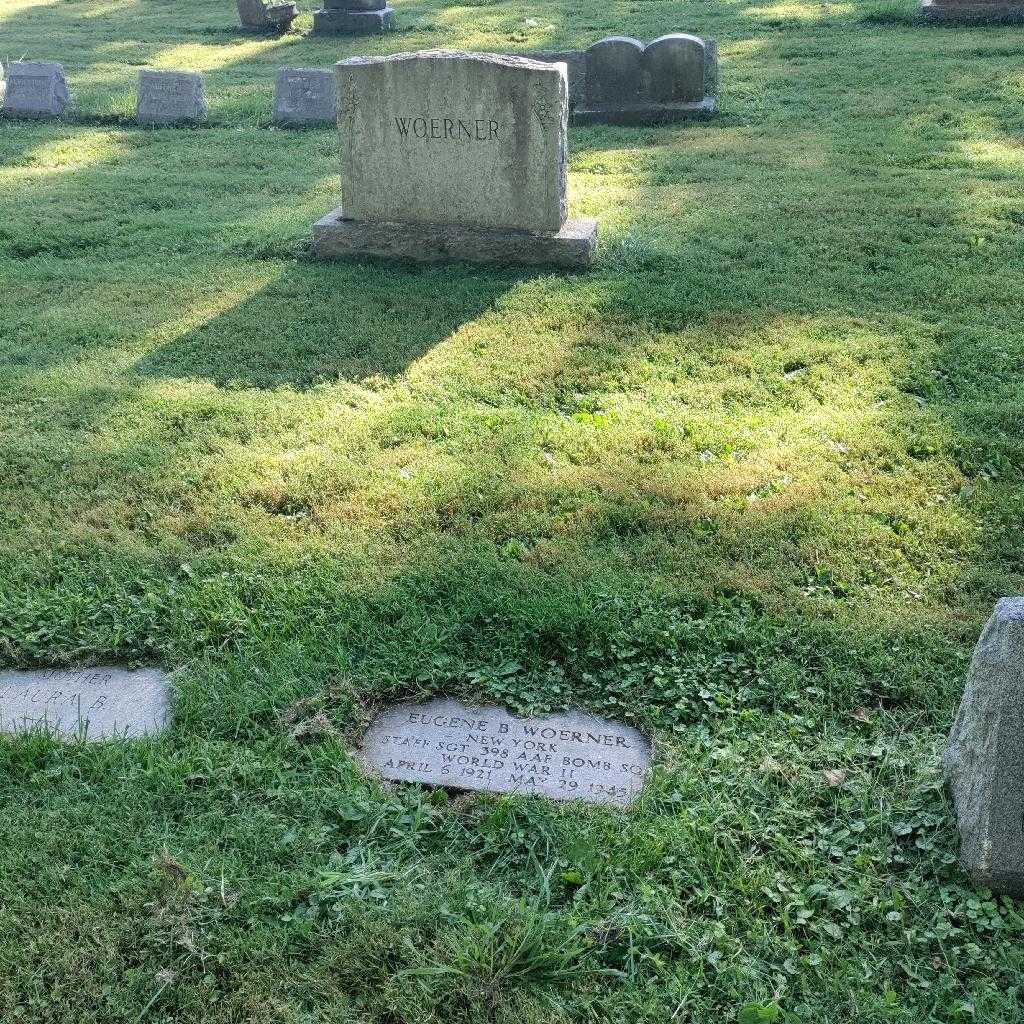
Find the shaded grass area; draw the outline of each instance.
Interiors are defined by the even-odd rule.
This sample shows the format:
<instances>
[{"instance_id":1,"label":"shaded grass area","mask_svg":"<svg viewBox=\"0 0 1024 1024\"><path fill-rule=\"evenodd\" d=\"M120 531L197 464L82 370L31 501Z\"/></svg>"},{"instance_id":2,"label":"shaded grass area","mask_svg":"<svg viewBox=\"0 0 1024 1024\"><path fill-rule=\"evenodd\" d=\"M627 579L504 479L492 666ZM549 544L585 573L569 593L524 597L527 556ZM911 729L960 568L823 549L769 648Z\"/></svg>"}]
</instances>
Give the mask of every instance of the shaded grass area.
<instances>
[{"instance_id":1,"label":"shaded grass area","mask_svg":"<svg viewBox=\"0 0 1024 1024\"><path fill-rule=\"evenodd\" d=\"M119 660L177 667L177 721L168 737L128 747L57 747L38 738L0 745L0 892L0 1017L38 1021L640 1021L769 1019L776 1003L791 1021L1007 1021L1019 1016L1019 909L970 890L959 870L936 760L971 646L995 596L1021 590L1022 81L1014 29L951 30L915 24L912 7L796 4L404 5L397 36L350 43L291 35L255 40L237 35L231 5L14 1L0 9L4 53L66 62L77 102L67 124L0 123L0 658L10 666ZM266 128L274 67L436 45L503 49L584 44L614 30L649 38L675 28L718 37L723 57L722 116L690 127L573 130L570 178L572 213L601 218L601 252L593 273L572 277L508 269L314 264L304 256L311 222L337 203L333 133ZM384 787L362 778L345 750L379 702L434 692L534 711L577 705L638 723L654 733L657 766L649 790L631 813ZM128 123L135 62L206 70L214 118L200 130L137 130Z\"/></svg>"}]
</instances>

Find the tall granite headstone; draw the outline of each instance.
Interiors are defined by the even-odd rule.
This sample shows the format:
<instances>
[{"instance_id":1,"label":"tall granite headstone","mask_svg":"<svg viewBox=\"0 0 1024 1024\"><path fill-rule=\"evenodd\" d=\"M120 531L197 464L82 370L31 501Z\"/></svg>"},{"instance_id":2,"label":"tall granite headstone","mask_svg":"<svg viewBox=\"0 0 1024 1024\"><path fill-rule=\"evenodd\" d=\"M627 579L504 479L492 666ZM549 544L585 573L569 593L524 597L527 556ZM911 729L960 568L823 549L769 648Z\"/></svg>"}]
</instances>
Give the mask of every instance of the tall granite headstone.
<instances>
[{"instance_id":1,"label":"tall granite headstone","mask_svg":"<svg viewBox=\"0 0 1024 1024\"><path fill-rule=\"evenodd\" d=\"M317 35L370 35L381 34L393 28L395 11L385 0L325 0L323 8L314 12L313 33Z\"/></svg>"},{"instance_id":2,"label":"tall granite headstone","mask_svg":"<svg viewBox=\"0 0 1024 1024\"><path fill-rule=\"evenodd\" d=\"M314 252L323 257L360 255L391 256L431 261L453 259L506 263L553 264L568 267L586 266L591 261L598 224L592 219L567 219L566 184L567 148L567 83L565 66L515 57L447 51L428 51L381 57L356 57L336 64L343 206L314 224Z\"/></svg>"},{"instance_id":3,"label":"tall granite headstone","mask_svg":"<svg viewBox=\"0 0 1024 1024\"><path fill-rule=\"evenodd\" d=\"M6 65L6 91L0 89L4 114L13 117L38 118L61 117L70 101L70 94L64 69L60 63L35 61L12 61Z\"/></svg>"},{"instance_id":4,"label":"tall granite headstone","mask_svg":"<svg viewBox=\"0 0 1024 1024\"><path fill-rule=\"evenodd\" d=\"M977 884L999 892L1024 895L1024 596L1000 599L985 626L974 653L962 699L944 755L945 776L953 800L961 842L961 863Z\"/></svg>"},{"instance_id":5,"label":"tall granite headstone","mask_svg":"<svg viewBox=\"0 0 1024 1024\"><path fill-rule=\"evenodd\" d=\"M304 125L333 123L337 115L336 88L334 69L282 68L278 72L275 84L273 108L273 119L276 123L286 125Z\"/></svg>"},{"instance_id":6,"label":"tall granite headstone","mask_svg":"<svg viewBox=\"0 0 1024 1024\"><path fill-rule=\"evenodd\" d=\"M201 122L206 120L208 109L202 75L198 73L174 70L141 69L138 76L137 123L149 125L169 125L184 122Z\"/></svg>"}]
</instances>

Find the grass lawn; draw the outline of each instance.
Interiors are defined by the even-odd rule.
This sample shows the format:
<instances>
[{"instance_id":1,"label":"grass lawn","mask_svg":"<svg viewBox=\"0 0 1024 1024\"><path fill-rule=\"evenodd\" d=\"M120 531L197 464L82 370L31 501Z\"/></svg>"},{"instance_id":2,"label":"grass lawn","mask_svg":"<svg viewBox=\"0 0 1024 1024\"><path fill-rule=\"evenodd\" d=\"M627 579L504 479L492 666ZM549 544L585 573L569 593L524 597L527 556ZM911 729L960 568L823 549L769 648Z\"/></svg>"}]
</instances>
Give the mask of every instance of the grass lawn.
<instances>
[{"instance_id":1,"label":"grass lawn","mask_svg":"<svg viewBox=\"0 0 1024 1024\"><path fill-rule=\"evenodd\" d=\"M61 746L39 737L0 742L0 1017L2 1021L534 1024L668 1022L837 1022L1018 1021L1022 1013L1022 908L971 889L961 871L937 761L973 643L995 597L1024 590L1021 483L1024 466L1024 69L1021 28L926 27L906 4L702 2L399 3L399 33L363 42L310 39L312 4L280 40L241 36L230 0L0 0L0 55L63 61L76 105L62 123L0 122L0 666L125 662L176 668L177 718L167 736L129 745ZM332 130L278 131L268 125L274 69L353 55L442 46L512 51L586 44L610 33L650 38L675 29L717 37L722 55L721 115L704 125L570 130L570 212L602 222L593 272L312 263L305 255L312 222L337 204L337 144ZM345 751L380 702L443 693L533 712L579 705L652 731L657 768L631 812L382 785L362 777ZM205 71L212 114L203 129L138 130L131 122L134 75L142 64Z\"/></svg>"}]
</instances>

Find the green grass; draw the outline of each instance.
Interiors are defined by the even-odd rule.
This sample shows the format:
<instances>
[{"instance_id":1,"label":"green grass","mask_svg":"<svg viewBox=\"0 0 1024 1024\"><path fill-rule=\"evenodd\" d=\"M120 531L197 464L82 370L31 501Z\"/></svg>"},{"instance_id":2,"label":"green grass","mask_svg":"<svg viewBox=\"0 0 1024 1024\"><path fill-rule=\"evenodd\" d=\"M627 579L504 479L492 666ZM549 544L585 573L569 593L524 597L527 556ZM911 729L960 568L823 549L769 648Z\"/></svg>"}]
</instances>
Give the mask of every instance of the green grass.
<instances>
[{"instance_id":1,"label":"green grass","mask_svg":"<svg viewBox=\"0 0 1024 1024\"><path fill-rule=\"evenodd\" d=\"M41 1022L494 1023L769 1021L819 1023L1019 1020L1024 919L1012 904L972 890L961 873L937 761L972 645L995 597L1022 590L1024 94L1018 29L925 27L910 3L402 3L399 33L377 41L312 40L310 10L279 40L241 37L228 0L5 0L0 6L1 55L64 61L76 103L63 123L0 122L0 664L154 663L177 669L178 713L168 736L128 746L59 746L38 737L0 744L0 1020ZM602 221L598 262L586 276L463 266L317 265L304 256L312 221L337 204L336 142L330 130L278 131L268 126L273 70L357 53L444 46L508 51L584 44L611 32L650 38L673 29L717 37L722 55L721 115L709 123L652 129L571 130L570 210ZM630 813L385 786L361 778L345 748L380 701L447 693L530 712L579 705L653 730L657 770ZM212 121L202 129L139 130L131 124L133 77L143 63L206 71ZM296 728L323 713L334 730Z\"/></svg>"}]
</instances>

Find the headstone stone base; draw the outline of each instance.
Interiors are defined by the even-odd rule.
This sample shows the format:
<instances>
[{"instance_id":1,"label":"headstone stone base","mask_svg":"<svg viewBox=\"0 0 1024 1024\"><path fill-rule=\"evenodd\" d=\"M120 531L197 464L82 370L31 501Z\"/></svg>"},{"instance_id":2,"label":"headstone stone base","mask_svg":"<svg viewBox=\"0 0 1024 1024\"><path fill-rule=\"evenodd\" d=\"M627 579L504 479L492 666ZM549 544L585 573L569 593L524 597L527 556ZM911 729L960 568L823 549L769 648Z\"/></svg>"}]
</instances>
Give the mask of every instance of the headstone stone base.
<instances>
[{"instance_id":1,"label":"headstone stone base","mask_svg":"<svg viewBox=\"0 0 1024 1024\"><path fill-rule=\"evenodd\" d=\"M340 207L313 225L313 253L319 258L335 258L369 256L432 262L459 260L481 263L548 265L568 269L582 269L591 265L597 234L597 221L590 218L568 218L557 233L543 234L504 228L475 228L459 225L397 222L363 221L345 218Z\"/></svg>"},{"instance_id":2,"label":"headstone stone base","mask_svg":"<svg viewBox=\"0 0 1024 1024\"><path fill-rule=\"evenodd\" d=\"M921 10L923 15L927 20L939 22L1009 22L1024 21L1024 3L1008 3L1001 0L975 0L975 2L942 2L942 0L922 0Z\"/></svg>"},{"instance_id":3,"label":"headstone stone base","mask_svg":"<svg viewBox=\"0 0 1024 1024\"><path fill-rule=\"evenodd\" d=\"M590 108L583 106L574 108L571 113L571 120L574 125L607 124L630 126L663 124L708 117L714 114L716 106L714 97L708 97L698 102L673 104L645 103L624 105L611 108Z\"/></svg>"},{"instance_id":4,"label":"headstone stone base","mask_svg":"<svg viewBox=\"0 0 1024 1024\"><path fill-rule=\"evenodd\" d=\"M324 8L313 13L313 35L369 35L382 34L394 28L394 8L386 5L383 9L370 11L362 10L344 10Z\"/></svg>"}]
</instances>

